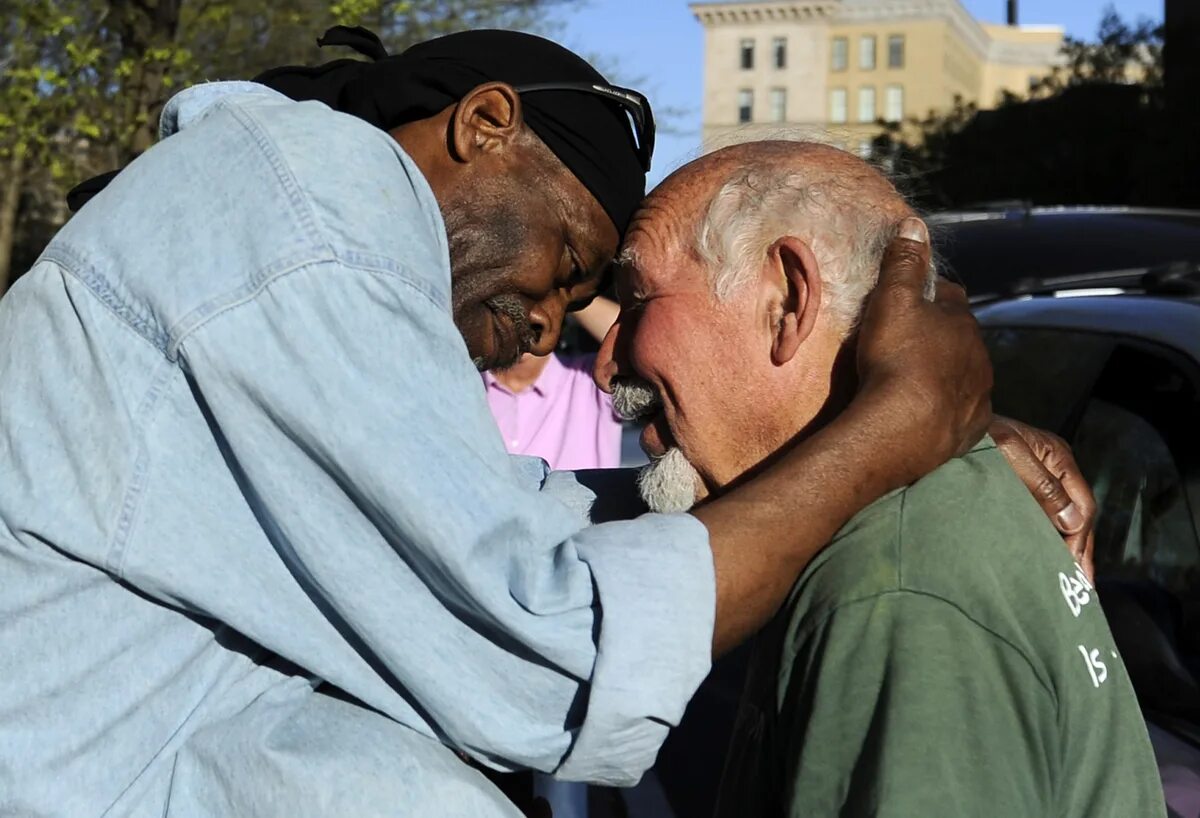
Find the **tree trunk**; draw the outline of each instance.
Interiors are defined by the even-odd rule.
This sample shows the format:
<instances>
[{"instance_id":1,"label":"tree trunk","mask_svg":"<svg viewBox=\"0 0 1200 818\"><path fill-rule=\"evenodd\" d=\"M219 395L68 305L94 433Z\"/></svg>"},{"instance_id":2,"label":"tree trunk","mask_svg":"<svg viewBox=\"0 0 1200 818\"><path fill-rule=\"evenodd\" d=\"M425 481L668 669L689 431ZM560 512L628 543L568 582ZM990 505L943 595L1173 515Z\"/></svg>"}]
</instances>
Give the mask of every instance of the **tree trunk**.
<instances>
[{"instance_id":1,"label":"tree trunk","mask_svg":"<svg viewBox=\"0 0 1200 818\"><path fill-rule=\"evenodd\" d=\"M19 201L24 174L23 161L15 151L11 157L3 161L0 183L0 297L5 293L12 278L12 260Z\"/></svg>"},{"instance_id":2,"label":"tree trunk","mask_svg":"<svg viewBox=\"0 0 1200 818\"><path fill-rule=\"evenodd\" d=\"M157 131L157 119L164 102L164 78L170 66L169 60L150 55L152 51L164 49L173 52L179 21L181 0L111 0L120 35L122 57L133 61L134 68L123 89L125 101L124 122L127 129L122 148L123 162L130 161L153 144Z\"/></svg>"}]
</instances>

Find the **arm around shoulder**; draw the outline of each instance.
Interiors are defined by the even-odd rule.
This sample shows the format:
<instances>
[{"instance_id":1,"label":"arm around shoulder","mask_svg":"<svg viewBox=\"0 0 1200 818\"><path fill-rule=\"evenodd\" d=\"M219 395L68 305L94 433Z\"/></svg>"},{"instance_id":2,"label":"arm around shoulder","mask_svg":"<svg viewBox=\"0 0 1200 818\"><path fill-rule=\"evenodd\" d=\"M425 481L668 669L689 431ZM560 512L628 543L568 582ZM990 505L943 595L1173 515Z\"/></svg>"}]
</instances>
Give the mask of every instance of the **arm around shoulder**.
<instances>
[{"instance_id":1,"label":"arm around shoulder","mask_svg":"<svg viewBox=\"0 0 1200 818\"><path fill-rule=\"evenodd\" d=\"M573 768L579 776L634 782L652 761L659 744L708 670L713 602L711 559L704 528L685 516L586 528L579 510L564 501L562 486L530 487L531 474L520 474L505 451L448 308L399 270L368 269L325 261L278 275L253 296L216 314L179 343L192 388L256 521L243 542L195 550L167 543L138 565L138 587L219 621L400 722L440 738L496 767Z\"/></svg>"}]
</instances>

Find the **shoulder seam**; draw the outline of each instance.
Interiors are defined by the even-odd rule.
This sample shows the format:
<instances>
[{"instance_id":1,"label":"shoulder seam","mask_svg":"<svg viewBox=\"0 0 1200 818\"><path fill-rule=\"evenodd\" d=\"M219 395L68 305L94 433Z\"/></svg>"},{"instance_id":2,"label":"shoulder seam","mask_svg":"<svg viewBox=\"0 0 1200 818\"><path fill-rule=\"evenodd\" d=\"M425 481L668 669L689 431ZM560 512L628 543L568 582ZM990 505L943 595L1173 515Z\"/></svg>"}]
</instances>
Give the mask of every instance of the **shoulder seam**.
<instances>
[{"instance_id":1,"label":"shoulder seam","mask_svg":"<svg viewBox=\"0 0 1200 818\"><path fill-rule=\"evenodd\" d=\"M332 262L369 272L396 275L411 288L420 292L441 310L449 309L449 292L431 285L391 258L335 247L292 170L254 112L235 105L225 105L225 109L247 132L259 147L291 204L301 229L313 238L313 245L309 248L254 271L241 285L226 291L193 308L168 329L165 353L169 359L174 360L178 349L185 339L218 314L255 298L272 282L294 271L318 264Z\"/></svg>"},{"instance_id":2,"label":"shoulder seam","mask_svg":"<svg viewBox=\"0 0 1200 818\"><path fill-rule=\"evenodd\" d=\"M290 201L303 230L308 231L317 239L324 250L330 256L334 255L329 240L310 203L302 191L294 173L283 157L278 147L266 132L257 116L251 111L237 105L229 105L226 109L246 130L256 142L274 172Z\"/></svg>"},{"instance_id":3,"label":"shoulder seam","mask_svg":"<svg viewBox=\"0 0 1200 818\"><path fill-rule=\"evenodd\" d=\"M175 351L190 337L216 319L238 308L254 301L271 286L297 272L313 267L331 264L337 265L348 271L393 278L424 297L429 303L440 311L444 311L444 305L424 286L422 281L398 264L392 263L384 267L350 263L346 259L336 258L318 259L289 267L262 281L254 288L243 292L237 298L205 315L182 334L171 345Z\"/></svg>"},{"instance_id":4,"label":"shoulder seam","mask_svg":"<svg viewBox=\"0 0 1200 818\"><path fill-rule=\"evenodd\" d=\"M121 297L104 276L100 273L72 247L55 238L39 258L38 262L48 262L56 266L62 274L79 282L114 319L124 329L165 357L168 345L168 335L153 319L139 313L129 301Z\"/></svg>"},{"instance_id":5,"label":"shoulder seam","mask_svg":"<svg viewBox=\"0 0 1200 818\"><path fill-rule=\"evenodd\" d=\"M1039 685L1050 698L1057 710L1058 700L1047 680L1043 678L1027 655L1010 640L977 620L956 603L937 594L906 588L899 588L878 592L844 601L825 613L816 621L812 623L796 634L795 638L787 641L794 642L806 638L818 629L826 625L833 616L849 607L883 597L902 595L932 599L941 602L956 611L966 620L1013 651L1027 666Z\"/></svg>"},{"instance_id":6,"label":"shoulder seam","mask_svg":"<svg viewBox=\"0 0 1200 818\"><path fill-rule=\"evenodd\" d=\"M245 131L258 147L264 161L269 165L290 205L301 232L311 238L313 246L299 253L252 272L243 284L219 294L184 313L167 331L166 356L175 361L178 348L184 339L216 313L257 295L265 282L291 270L334 258L335 254L326 234L315 213L304 195L294 174L275 143L265 131L259 119L251 112L240 106L227 104L222 100L215 104L229 114Z\"/></svg>"}]
</instances>

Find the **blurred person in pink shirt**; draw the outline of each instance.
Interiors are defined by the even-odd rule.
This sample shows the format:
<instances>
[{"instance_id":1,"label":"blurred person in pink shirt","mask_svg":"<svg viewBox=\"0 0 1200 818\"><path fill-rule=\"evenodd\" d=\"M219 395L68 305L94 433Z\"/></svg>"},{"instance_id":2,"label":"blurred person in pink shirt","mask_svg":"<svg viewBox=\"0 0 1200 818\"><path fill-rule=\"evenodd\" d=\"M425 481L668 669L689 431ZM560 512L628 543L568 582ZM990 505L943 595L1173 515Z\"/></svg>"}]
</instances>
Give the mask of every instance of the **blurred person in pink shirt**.
<instances>
[{"instance_id":1,"label":"blurred person in pink shirt","mask_svg":"<svg viewBox=\"0 0 1200 818\"><path fill-rule=\"evenodd\" d=\"M619 467L621 461L621 422L613 412L611 397L596 386L592 373L595 355L562 357L552 352L549 356L524 355L512 368L483 373L487 401L510 453L542 457L553 470L576 470ZM618 305L607 299L598 297L585 309L573 314L588 333L601 340L617 317Z\"/></svg>"}]
</instances>

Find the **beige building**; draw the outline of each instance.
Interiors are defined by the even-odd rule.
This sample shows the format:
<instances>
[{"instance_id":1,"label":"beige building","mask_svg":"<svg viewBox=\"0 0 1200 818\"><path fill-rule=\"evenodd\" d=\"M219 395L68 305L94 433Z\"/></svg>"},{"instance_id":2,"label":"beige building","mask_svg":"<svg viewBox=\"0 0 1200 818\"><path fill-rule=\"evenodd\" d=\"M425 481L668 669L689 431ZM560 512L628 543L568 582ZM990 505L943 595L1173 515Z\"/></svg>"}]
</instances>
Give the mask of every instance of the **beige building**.
<instances>
[{"instance_id":1,"label":"beige building","mask_svg":"<svg viewBox=\"0 0 1200 818\"><path fill-rule=\"evenodd\" d=\"M1021 95L1061 61L1062 27L986 25L973 18L958 0L776 0L772 2L698 2L689 6L705 29L703 138L706 149L736 141L785 134L826 140L864 153L882 121L901 122L953 107L956 96L985 108L994 106L1005 92Z\"/></svg>"}]
</instances>

